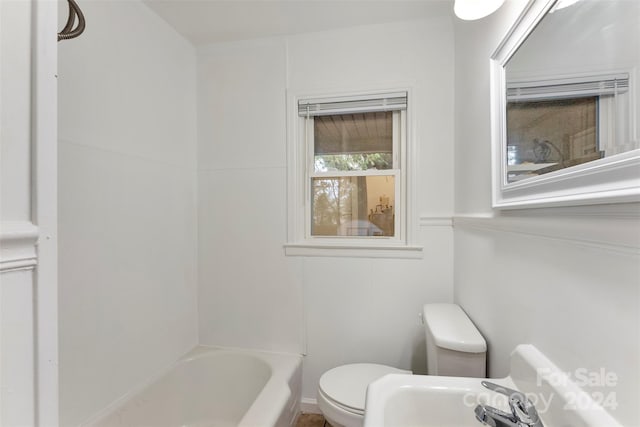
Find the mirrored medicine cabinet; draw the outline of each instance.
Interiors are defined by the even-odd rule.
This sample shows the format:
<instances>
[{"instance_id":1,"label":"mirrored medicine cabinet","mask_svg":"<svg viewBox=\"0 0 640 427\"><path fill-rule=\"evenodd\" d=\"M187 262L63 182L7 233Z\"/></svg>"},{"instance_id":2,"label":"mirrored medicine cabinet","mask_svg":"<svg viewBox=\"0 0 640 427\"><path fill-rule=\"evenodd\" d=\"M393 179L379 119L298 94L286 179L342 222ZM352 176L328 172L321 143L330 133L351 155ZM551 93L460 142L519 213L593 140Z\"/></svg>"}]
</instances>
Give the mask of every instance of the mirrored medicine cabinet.
<instances>
[{"instance_id":1,"label":"mirrored medicine cabinet","mask_svg":"<svg viewBox=\"0 0 640 427\"><path fill-rule=\"evenodd\" d=\"M640 121L640 85L637 80L640 67L640 2L625 0L531 0L491 58L493 189L493 206L497 208L517 208L640 201L640 143L637 126Z\"/></svg>"}]
</instances>

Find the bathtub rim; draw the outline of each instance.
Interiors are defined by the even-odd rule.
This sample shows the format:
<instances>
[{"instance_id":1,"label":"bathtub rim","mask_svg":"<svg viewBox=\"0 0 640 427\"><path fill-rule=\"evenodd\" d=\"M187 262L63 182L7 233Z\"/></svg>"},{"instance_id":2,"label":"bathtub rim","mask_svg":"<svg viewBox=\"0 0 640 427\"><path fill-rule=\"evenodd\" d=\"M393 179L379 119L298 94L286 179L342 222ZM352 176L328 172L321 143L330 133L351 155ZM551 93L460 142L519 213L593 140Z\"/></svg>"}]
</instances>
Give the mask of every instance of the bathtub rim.
<instances>
[{"instance_id":1,"label":"bathtub rim","mask_svg":"<svg viewBox=\"0 0 640 427\"><path fill-rule=\"evenodd\" d=\"M290 386L289 380L293 379L296 372L301 369L303 354L265 350L198 344L172 362L130 389L79 424L78 427L92 427L116 411L130 400L171 372L176 367L187 362L203 358L215 353L236 353L256 356L268 364L271 375L239 422L238 427L245 426L255 426L252 422L257 419L264 420L264 416L257 418L260 409L265 410L265 405L280 405L284 397L288 398L292 396L293 391ZM296 362L283 369L274 369L273 362L281 367L284 359ZM273 400L264 398L265 391L269 391L279 398ZM280 388L289 392L284 394L279 392ZM300 397L295 398L299 405Z\"/></svg>"}]
</instances>

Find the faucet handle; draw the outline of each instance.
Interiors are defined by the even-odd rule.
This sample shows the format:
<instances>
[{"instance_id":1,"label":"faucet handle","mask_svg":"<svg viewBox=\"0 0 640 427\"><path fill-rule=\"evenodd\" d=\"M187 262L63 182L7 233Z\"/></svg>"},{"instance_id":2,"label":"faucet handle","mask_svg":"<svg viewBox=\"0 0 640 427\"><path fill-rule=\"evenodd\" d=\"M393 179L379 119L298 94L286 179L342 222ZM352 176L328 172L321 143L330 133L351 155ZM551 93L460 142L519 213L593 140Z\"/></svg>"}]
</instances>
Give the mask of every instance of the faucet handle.
<instances>
[{"instance_id":1,"label":"faucet handle","mask_svg":"<svg viewBox=\"0 0 640 427\"><path fill-rule=\"evenodd\" d=\"M532 403L527 399L524 402L514 397L510 397L510 407L514 416L521 422L529 426L536 426L540 421L537 411Z\"/></svg>"},{"instance_id":2,"label":"faucet handle","mask_svg":"<svg viewBox=\"0 0 640 427\"><path fill-rule=\"evenodd\" d=\"M508 396L510 408L515 419L524 425L531 426L542 427L542 423L533 403L521 392L510 388L486 381L482 381L481 384L485 387L491 390L499 393Z\"/></svg>"},{"instance_id":3,"label":"faucet handle","mask_svg":"<svg viewBox=\"0 0 640 427\"><path fill-rule=\"evenodd\" d=\"M522 402L529 401L526 397L522 392L503 386L490 382L486 381L482 381L481 384L485 387L491 390L507 396L511 399L515 398Z\"/></svg>"},{"instance_id":4,"label":"faucet handle","mask_svg":"<svg viewBox=\"0 0 640 427\"><path fill-rule=\"evenodd\" d=\"M524 413L520 413L517 415L522 422L530 426L541 427L543 426L542 422L536 409L534 405L527 399Z\"/></svg>"}]
</instances>

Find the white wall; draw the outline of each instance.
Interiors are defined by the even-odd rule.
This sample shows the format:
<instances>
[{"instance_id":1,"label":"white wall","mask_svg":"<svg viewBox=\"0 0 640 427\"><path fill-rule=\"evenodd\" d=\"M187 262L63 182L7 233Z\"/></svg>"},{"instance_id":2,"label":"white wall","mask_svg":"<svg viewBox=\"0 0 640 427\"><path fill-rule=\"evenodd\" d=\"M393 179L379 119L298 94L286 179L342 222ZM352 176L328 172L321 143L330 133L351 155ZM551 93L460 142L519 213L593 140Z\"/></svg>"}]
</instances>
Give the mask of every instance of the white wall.
<instances>
[{"instance_id":1,"label":"white wall","mask_svg":"<svg viewBox=\"0 0 640 427\"><path fill-rule=\"evenodd\" d=\"M313 400L320 374L335 365L366 360L424 371L424 338L418 315L424 302L452 301L452 238L450 221L440 219L451 216L453 204L452 158L453 154L453 34L449 15L438 18L252 41L210 45L199 49L199 310L201 343L306 353L302 397ZM423 260L381 260L349 258L284 257L283 245L287 240L286 145L286 91L349 90L395 87L408 84L414 88L419 171L416 190L420 224L417 241L425 247Z\"/></svg>"},{"instance_id":2,"label":"white wall","mask_svg":"<svg viewBox=\"0 0 640 427\"><path fill-rule=\"evenodd\" d=\"M300 352L300 292L295 273L300 261L284 258L282 247L286 225L285 114L286 53L282 42L259 41L206 48L199 52L199 148L198 165L199 187L199 303L200 339L202 343L292 352Z\"/></svg>"},{"instance_id":3,"label":"white wall","mask_svg":"<svg viewBox=\"0 0 640 427\"><path fill-rule=\"evenodd\" d=\"M30 145L31 97L31 80L32 64L30 52L32 47L30 18L33 6L28 2L2 2L0 9L1 28L0 51L1 55L0 70L0 83L2 107L1 113L2 125L0 129L2 140L0 148L1 171L0 192L2 196L0 207L0 215L4 221L30 221L31 213L30 187L31 171L29 166L31 153Z\"/></svg>"},{"instance_id":4,"label":"white wall","mask_svg":"<svg viewBox=\"0 0 640 427\"><path fill-rule=\"evenodd\" d=\"M140 2L91 1L81 4L89 25L82 37L59 44L59 99L60 359L61 426L76 425L179 357L197 343L196 216L196 60L194 48Z\"/></svg>"},{"instance_id":5,"label":"white wall","mask_svg":"<svg viewBox=\"0 0 640 427\"><path fill-rule=\"evenodd\" d=\"M470 316L488 341L490 376L507 375L509 354L518 343L532 343L564 370L571 371L581 368L596 372L601 368L617 373L620 381L614 391L619 405L612 413L623 425L640 425L637 403L640 398L640 311L639 206L633 205L514 211L502 214L491 209L489 78L488 59L525 4L524 0L513 0L507 2L495 15L476 22L456 21L455 28L455 148L455 274L454 297Z\"/></svg>"}]
</instances>

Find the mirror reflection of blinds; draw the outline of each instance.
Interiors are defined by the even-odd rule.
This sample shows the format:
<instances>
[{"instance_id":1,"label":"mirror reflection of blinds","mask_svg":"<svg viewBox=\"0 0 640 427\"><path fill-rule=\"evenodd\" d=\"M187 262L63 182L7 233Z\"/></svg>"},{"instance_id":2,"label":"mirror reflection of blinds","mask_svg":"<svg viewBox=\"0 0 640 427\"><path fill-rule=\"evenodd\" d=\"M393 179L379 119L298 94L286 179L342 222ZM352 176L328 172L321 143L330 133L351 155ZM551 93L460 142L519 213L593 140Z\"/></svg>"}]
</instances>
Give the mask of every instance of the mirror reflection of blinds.
<instances>
[{"instance_id":1,"label":"mirror reflection of blinds","mask_svg":"<svg viewBox=\"0 0 640 427\"><path fill-rule=\"evenodd\" d=\"M331 98L307 99L298 101L298 114L302 117L308 117L357 112L375 112L405 110L407 107L407 92L397 92L362 96Z\"/></svg>"},{"instance_id":2,"label":"mirror reflection of blinds","mask_svg":"<svg viewBox=\"0 0 640 427\"><path fill-rule=\"evenodd\" d=\"M548 80L528 81L515 81L507 82L507 101L543 100L548 99L614 95L625 93L629 90L629 75L625 74L587 76L581 77Z\"/></svg>"}]
</instances>

